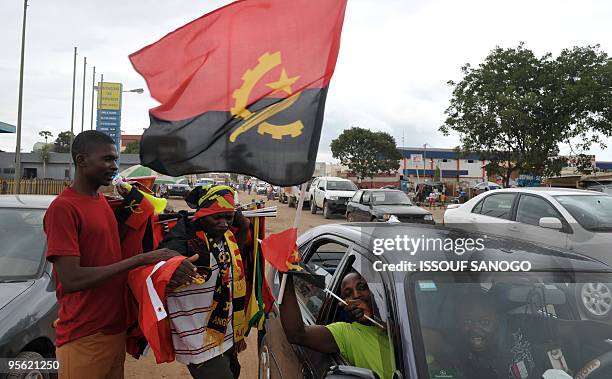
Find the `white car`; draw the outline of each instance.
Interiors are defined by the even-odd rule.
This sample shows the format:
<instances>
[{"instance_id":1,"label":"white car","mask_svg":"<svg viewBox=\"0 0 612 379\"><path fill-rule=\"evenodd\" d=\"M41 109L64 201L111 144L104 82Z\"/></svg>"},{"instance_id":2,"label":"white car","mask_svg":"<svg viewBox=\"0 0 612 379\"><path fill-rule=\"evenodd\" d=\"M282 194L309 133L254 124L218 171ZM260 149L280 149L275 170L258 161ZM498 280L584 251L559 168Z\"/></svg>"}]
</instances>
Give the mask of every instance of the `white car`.
<instances>
[{"instance_id":1,"label":"white car","mask_svg":"<svg viewBox=\"0 0 612 379\"><path fill-rule=\"evenodd\" d=\"M599 192L574 189L538 187L536 188L514 188L497 190L481 194L461 205L449 205L444 214L443 222L446 226L504 236L565 249L592 257L612 266L612 196ZM612 315L612 288L600 283L590 283L581 287L580 302L591 317L606 319Z\"/></svg>"},{"instance_id":2,"label":"white car","mask_svg":"<svg viewBox=\"0 0 612 379\"><path fill-rule=\"evenodd\" d=\"M318 209L323 209L323 214L325 218L330 218L332 213L345 214L348 202L354 195L358 189L356 185L350 180L337 177L319 177L314 179L310 186L309 195L311 213L315 214Z\"/></svg>"}]
</instances>

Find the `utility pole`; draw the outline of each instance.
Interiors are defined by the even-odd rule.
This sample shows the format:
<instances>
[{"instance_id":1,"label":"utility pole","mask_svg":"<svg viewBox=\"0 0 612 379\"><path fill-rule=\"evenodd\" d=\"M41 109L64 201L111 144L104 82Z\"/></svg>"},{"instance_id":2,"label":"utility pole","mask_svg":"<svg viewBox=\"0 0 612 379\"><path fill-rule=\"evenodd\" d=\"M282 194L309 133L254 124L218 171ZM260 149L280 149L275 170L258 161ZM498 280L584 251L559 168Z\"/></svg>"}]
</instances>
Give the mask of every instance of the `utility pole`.
<instances>
[{"instance_id":1,"label":"utility pole","mask_svg":"<svg viewBox=\"0 0 612 379\"><path fill-rule=\"evenodd\" d=\"M17 194L20 194L21 164L21 135L22 123L23 87L24 65L25 44L26 22L28 0L24 0L24 7L22 31L21 61L20 66L19 92L18 97L18 110L16 144L15 167L15 189Z\"/></svg>"},{"instance_id":2,"label":"utility pole","mask_svg":"<svg viewBox=\"0 0 612 379\"><path fill-rule=\"evenodd\" d=\"M90 130L93 130L93 122L94 106L95 86L96 69L94 65L93 69L92 82L92 88L91 103Z\"/></svg>"},{"instance_id":3,"label":"utility pole","mask_svg":"<svg viewBox=\"0 0 612 379\"><path fill-rule=\"evenodd\" d=\"M71 131L70 140L70 152L71 154L72 145L74 137L74 111L75 93L76 73L77 51L77 47L74 47L74 58L73 71L72 94L71 119L71 128L70 133ZM72 160L70 154L69 161L69 178L71 181L73 176L72 173Z\"/></svg>"},{"instance_id":4,"label":"utility pole","mask_svg":"<svg viewBox=\"0 0 612 379\"><path fill-rule=\"evenodd\" d=\"M85 99L86 79L86 71L87 61L85 56L84 59L83 78L83 82L82 101L82 113L81 128L81 132L85 131L84 130L84 115Z\"/></svg>"},{"instance_id":5,"label":"utility pole","mask_svg":"<svg viewBox=\"0 0 612 379\"><path fill-rule=\"evenodd\" d=\"M422 146L424 147L423 162L423 167L424 171L423 176L424 176L424 180L425 182L426 172L426 157L427 145L426 143Z\"/></svg>"}]
</instances>

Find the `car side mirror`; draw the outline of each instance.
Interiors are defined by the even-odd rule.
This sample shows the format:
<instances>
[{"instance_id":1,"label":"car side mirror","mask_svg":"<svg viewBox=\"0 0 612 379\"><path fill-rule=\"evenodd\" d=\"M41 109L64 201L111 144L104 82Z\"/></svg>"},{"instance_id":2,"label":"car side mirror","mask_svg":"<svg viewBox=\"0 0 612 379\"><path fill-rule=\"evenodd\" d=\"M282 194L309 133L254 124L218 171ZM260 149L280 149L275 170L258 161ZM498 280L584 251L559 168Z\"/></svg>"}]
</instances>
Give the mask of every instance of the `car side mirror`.
<instances>
[{"instance_id":1,"label":"car side mirror","mask_svg":"<svg viewBox=\"0 0 612 379\"><path fill-rule=\"evenodd\" d=\"M378 375L374 371L367 369L358 367L341 365L332 366L326 374L325 379L352 379L356 378L367 379L380 379Z\"/></svg>"},{"instance_id":2,"label":"car side mirror","mask_svg":"<svg viewBox=\"0 0 612 379\"><path fill-rule=\"evenodd\" d=\"M323 186L319 186L318 188L319 190L323 190L324 192L325 188Z\"/></svg>"},{"instance_id":3,"label":"car side mirror","mask_svg":"<svg viewBox=\"0 0 612 379\"><path fill-rule=\"evenodd\" d=\"M561 222L558 218L554 217L541 217L539 221L539 226L543 228L553 229L558 230L562 230L563 226Z\"/></svg>"}]
</instances>

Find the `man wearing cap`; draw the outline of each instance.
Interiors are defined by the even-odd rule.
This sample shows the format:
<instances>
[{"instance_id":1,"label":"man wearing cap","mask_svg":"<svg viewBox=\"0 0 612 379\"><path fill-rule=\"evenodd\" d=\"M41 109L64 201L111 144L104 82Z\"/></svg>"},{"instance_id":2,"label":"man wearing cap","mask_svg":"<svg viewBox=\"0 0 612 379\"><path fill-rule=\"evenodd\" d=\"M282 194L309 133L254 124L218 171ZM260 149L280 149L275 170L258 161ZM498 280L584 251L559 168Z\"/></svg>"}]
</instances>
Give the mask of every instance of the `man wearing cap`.
<instances>
[{"instance_id":1,"label":"man wearing cap","mask_svg":"<svg viewBox=\"0 0 612 379\"><path fill-rule=\"evenodd\" d=\"M181 217L161 243L160 247L172 247L185 256L200 255L194 263L204 280L190 284L174 283L175 278L171 278L170 285L184 285L166 295L168 315L172 331L172 339L176 360L185 364L194 378L214 378L229 379L239 376L236 354L246 346L243 335L248 323L245 319L246 295L246 283L245 272L240 250L248 238L249 222L241 213L235 211L234 189L219 184L195 188L186 198L187 203L197 210L190 221L186 212L181 212ZM229 228L234 227L236 234Z\"/></svg>"}]
</instances>

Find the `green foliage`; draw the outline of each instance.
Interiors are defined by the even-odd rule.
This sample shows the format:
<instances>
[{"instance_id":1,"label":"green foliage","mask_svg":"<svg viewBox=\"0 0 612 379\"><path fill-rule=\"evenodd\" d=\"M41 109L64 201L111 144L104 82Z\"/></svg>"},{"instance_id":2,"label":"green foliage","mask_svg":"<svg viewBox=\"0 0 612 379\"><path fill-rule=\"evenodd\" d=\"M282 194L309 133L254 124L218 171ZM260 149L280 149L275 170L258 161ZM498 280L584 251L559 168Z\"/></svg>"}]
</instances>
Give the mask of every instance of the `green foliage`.
<instances>
[{"instance_id":1,"label":"green foliage","mask_svg":"<svg viewBox=\"0 0 612 379\"><path fill-rule=\"evenodd\" d=\"M125 149L123 153L128 154L139 154L140 150L140 142L138 141L134 141L127 144Z\"/></svg>"},{"instance_id":2,"label":"green foliage","mask_svg":"<svg viewBox=\"0 0 612 379\"><path fill-rule=\"evenodd\" d=\"M605 149L604 138L612 136L612 64L606 53L600 51L598 46L576 47L564 50L554 59L550 53L538 58L521 43L517 48L503 49L498 47L492 51L477 68L467 64L462 67L463 79L457 83L449 81L453 89L450 105L446 110L447 119L440 129L447 136L451 131L459 134L461 143L460 151L480 154L482 159L491 160L489 172L501 171L508 184L510 174L514 169L536 175L557 175L563 166L557 159L560 144L569 145L574 155L580 155L596 143Z\"/></svg>"},{"instance_id":3,"label":"green foliage","mask_svg":"<svg viewBox=\"0 0 612 379\"><path fill-rule=\"evenodd\" d=\"M48 131L40 131L39 134L39 136L43 137L45 139L45 143L46 145L49 137L50 139L53 135L52 132Z\"/></svg>"},{"instance_id":4,"label":"green foliage","mask_svg":"<svg viewBox=\"0 0 612 379\"><path fill-rule=\"evenodd\" d=\"M340 160L341 164L345 165L361 179L373 176L380 173L385 173L394 171L399 168L399 160L402 158L396 147L395 139L387 133L383 132L373 132L369 130L357 127L353 127L344 131L337 139L333 140L330 146L332 151L333 157Z\"/></svg>"},{"instance_id":5,"label":"green foliage","mask_svg":"<svg viewBox=\"0 0 612 379\"><path fill-rule=\"evenodd\" d=\"M54 143L54 151L60 153L70 153L71 143L74 138L74 133L73 135L70 131L67 131L59 133Z\"/></svg>"}]
</instances>

